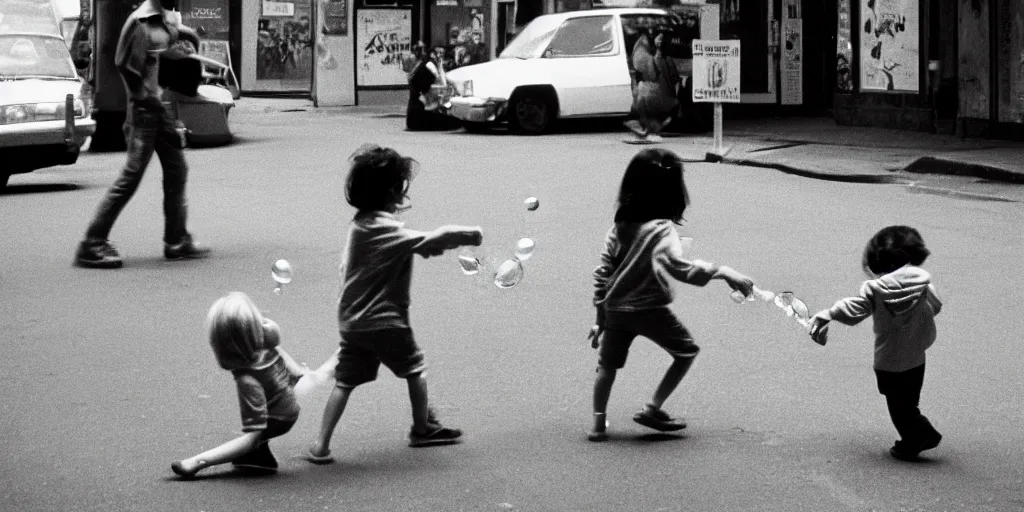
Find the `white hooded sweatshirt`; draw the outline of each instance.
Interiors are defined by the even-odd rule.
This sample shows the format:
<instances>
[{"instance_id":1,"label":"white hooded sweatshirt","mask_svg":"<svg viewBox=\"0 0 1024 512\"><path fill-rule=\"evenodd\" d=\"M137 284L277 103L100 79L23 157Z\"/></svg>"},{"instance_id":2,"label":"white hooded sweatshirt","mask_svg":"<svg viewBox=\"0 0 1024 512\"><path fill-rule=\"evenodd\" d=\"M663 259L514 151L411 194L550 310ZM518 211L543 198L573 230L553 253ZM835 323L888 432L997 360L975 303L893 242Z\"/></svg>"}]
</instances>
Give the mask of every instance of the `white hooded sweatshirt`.
<instances>
[{"instance_id":1,"label":"white hooded sweatshirt","mask_svg":"<svg viewBox=\"0 0 1024 512\"><path fill-rule=\"evenodd\" d=\"M930 274L921 268L908 265L873 280L865 281L861 287L859 296L846 298L838 301L826 311L815 315L827 320L834 320L847 325L855 325L869 316L874 316L875 349L874 370L901 372L915 368L925 363L925 351L932 345L936 338L935 316L941 311L942 305L934 287L930 282Z\"/></svg>"}]
</instances>

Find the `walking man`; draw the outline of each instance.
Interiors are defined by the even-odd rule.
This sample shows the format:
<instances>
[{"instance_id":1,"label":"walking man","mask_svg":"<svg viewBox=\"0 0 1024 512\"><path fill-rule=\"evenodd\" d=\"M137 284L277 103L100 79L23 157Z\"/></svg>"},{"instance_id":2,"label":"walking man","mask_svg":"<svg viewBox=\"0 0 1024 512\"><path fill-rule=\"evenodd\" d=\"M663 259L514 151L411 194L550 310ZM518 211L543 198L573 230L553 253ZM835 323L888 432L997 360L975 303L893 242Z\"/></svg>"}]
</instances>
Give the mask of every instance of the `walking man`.
<instances>
[{"instance_id":1,"label":"walking man","mask_svg":"<svg viewBox=\"0 0 1024 512\"><path fill-rule=\"evenodd\" d=\"M120 255L108 238L116 219L138 188L146 168L155 152L159 158L163 173L164 213L164 255L166 259L199 258L207 256L211 250L196 243L186 228L187 208L185 189L188 170L183 153L183 140L176 131L175 120L162 103L162 89L158 81L160 56L169 50L180 58L198 48L198 36L193 30L180 24L173 11L176 0L145 0L128 18L122 29L116 50L115 61L126 88L128 98L127 115L124 127L127 141L127 161L121 173L100 204L76 253L75 262L78 266L92 268L118 268L124 265ZM180 36L193 44L191 48L178 42Z\"/></svg>"}]
</instances>

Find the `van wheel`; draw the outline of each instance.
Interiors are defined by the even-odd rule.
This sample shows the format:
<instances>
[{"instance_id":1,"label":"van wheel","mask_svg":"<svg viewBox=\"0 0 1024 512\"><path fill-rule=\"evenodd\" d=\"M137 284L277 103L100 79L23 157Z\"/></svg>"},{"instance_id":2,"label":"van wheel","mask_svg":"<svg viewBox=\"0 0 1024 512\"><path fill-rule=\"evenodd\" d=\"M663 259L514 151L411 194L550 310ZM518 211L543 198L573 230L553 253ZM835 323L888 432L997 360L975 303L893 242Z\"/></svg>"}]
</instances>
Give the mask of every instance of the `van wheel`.
<instances>
[{"instance_id":1,"label":"van wheel","mask_svg":"<svg viewBox=\"0 0 1024 512\"><path fill-rule=\"evenodd\" d=\"M543 133L549 128L553 114L553 108L549 101L540 94L533 92L527 92L517 97L509 110L509 117L510 129L515 133L527 135L538 135Z\"/></svg>"}]
</instances>

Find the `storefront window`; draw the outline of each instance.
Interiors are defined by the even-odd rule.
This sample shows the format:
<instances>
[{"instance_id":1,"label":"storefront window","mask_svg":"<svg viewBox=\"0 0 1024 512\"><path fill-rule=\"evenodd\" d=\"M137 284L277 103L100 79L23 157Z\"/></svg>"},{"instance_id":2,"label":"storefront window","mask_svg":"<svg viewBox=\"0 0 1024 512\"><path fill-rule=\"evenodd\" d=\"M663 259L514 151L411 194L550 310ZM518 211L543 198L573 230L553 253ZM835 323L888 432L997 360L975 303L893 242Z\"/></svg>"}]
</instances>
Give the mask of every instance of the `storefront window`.
<instances>
[{"instance_id":1,"label":"storefront window","mask_svg":"<svg viewBox=\"0 0 1024 512\"><path fill-rule=\"evenodd\" d=\"M430 13L431 25L429 45L444 54L443 64L446 71L464 66L480 63L489 60L490 53L488 37L492 21L489 16L490 10L485 8L483 0L461 0L457 3L446 0L434 0Z\"/></svg>"},{"instance_id":2,"label":"storefront window","mask_svg":"<svg viewBox=\"0 0 1024 512\"><path fill-rule=\"evenodd\" d=\"M852 74L852 52L851 29L850 0L838 0L837 15L838 19L837 36L837 49L836 90L841 93L850 93L853 91Z\"/></svg>"},{"instance_id":3,"label":"storefront window","mask_svg":"<svg viewBox=\"0 0 1024 512\"><path fill-rule=\"evenodd\" d=\"M299 0L291 2L263 1L261 15L258 21L258 30L256 72L257 90L266 91L310 91L312 82L313 42L311 38L310 27L312 4L310 0Z\"/></svg>"}]
</instances>

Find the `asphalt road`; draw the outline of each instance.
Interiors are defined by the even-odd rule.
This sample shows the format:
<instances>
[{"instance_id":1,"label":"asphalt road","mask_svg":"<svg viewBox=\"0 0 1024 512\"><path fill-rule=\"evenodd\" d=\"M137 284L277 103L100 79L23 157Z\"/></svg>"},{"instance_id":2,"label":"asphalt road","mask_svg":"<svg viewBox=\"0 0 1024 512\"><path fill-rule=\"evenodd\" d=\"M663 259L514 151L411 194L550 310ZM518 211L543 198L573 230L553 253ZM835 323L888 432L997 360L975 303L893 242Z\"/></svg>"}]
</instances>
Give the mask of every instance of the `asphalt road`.
<instances>
[{"instance_id":1,"label":"asphalt road","mask_svg":"<svg viewBox=\"0 0 1024 512\"><path fill-rule=\"evenodd\" d=\"M690 422L683 435L654 435L630 420L652 391L670 360L650 342L638 342L616 384L609 409L612 439L601 445L585 441L596 355L584 338L593 320L590 277L612 217L616 189L626 164L639 147L621 144L622 134L600 131L538 137L402 132L403 120L317 112L241 113L232 120L241 141L220 149L189 150L190 229L216 252L208 261L163 262L160 177L156 161L111 235L127 260L125 269L102 271L72 268L73 251L96 205L124 159L122 154L85 154L77 165L12 177L10 190L1 196L0 327L4 356L0 361L0 509L16 511L269 511L356 510L419 511L1024 511L1024 375L1021 365L1022 204L916 193L904 186L841 183L800 178L769 170L705 164L689 165L686 177L693 203L681 231L695 239L691 255L732 266L753 276L763 289L794 291L815 310L856 291L863 278L859 257L866 239L886 224L917 226L933 253L926 264L946 305L938 320L939 340L930 351L922 405L945 438L922 464L895 462L886 453L896 436L874 384L870 323L833 327L828 347L817 346L775 307L759 303L735 305L721 281L702 288L681 286L677 310L704 350L666 408ZM405 384L388 373L355 392L334 438L335 465L316 467L297 458L316 433L328 390L309 396L293 432L272 442L282 470L270 478L241 477L226 466L207 470L194 482L177 481L168 464L233 438L241 430L233 381L215 363L201 327L209 305L226 291L244 290L283 328L283 343L298 360L318 365L336 346L337 263L351 209L343 200L347 156L363 141L391 145L422 163L411 190L413 208L403 216L410 227L429 229L448 222L484 226L484 256L505 258L523 233L538 243L522 283L506 291L460 272L454 254L415 262L411 322L428 358L430 395L444 422L467 431L462 445L424 449L406 447L410 416ZM289 259L296 280L275 296L269 268L277 258ZM540 209L527 215L521 203L528 195L540 198Z\"/></svg>"}]
</instances>

